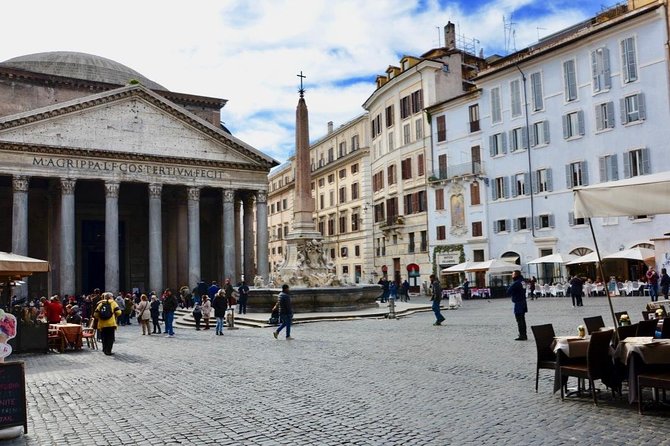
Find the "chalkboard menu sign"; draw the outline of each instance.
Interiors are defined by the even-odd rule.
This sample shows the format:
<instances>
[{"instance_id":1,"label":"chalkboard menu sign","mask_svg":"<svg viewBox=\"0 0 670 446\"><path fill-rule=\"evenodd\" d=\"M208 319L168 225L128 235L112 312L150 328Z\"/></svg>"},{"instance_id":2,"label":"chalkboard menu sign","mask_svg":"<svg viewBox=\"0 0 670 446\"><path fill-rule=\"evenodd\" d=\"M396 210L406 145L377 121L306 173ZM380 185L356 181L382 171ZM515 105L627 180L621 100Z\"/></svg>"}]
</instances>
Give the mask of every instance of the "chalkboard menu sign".
<instances>
[{"instance_id":1,"label":"chalkboard menu sign","mask_svg":"<svg viewBox=\"0 0 670 446\"><path fill-rule=\"evenodd\" d=\"M0 363L0 429L5 427L20 426L24 426L24 433L27 433L27 418L26 399L24 362L21 361Z\"/></svg>"}]
</instances>

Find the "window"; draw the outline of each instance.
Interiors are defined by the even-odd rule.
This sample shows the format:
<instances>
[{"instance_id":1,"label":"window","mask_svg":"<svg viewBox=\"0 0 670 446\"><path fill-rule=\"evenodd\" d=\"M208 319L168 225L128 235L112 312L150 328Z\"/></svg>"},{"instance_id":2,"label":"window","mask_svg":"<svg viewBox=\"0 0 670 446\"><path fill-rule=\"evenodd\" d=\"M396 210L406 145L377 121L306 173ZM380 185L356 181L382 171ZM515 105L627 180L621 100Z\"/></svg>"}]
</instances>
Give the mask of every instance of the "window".
<instances>
[{"instance_id":1,"label":"window","mask_svg":"<svg viewBox=\"0 0 670 446\"><path fill-rule=\"evenodd\" d=\"M506 177L499 177L494 179L492 183L492 199L496 200L504 198L509 198L509 179Z\"/></svg>"},{"instance_id":2,"label":"window","mask_svg":"<svg viewBox=\"0 0 670 446\"><path fill-rule=\"evenodd\" d=\"M415 135L417 140L419 140L423 138L423 119L419 119L415 121Z\"/></svg>"},{"instance_id":3,"label":"window","mask_svg":"<svg viewBox=\"0 0 670 446\"><path fill-rule=\"evenodd\" d=\"M436 189L435 192L435 209L438 210L444 210L444 189Z\"/></svg>"},{"instance_id":4,"label":"window","mask_svg":"<svg viewBox=\"0 0 670 446\"><path fill-rule=\"evenodd\" d=\"M325 184L325 182L324 178L321 178L318 180L318 184L320 188L323 188Z\"/></svg>"},{"instance_id":5,"label":"window","mask_svg":"<svg viewBox=\"0 0 670 446\"><path fill-rule=\"evenodd\" d=\"M408 194L403 197L404 203L404 214L409 215L417 212L415 199L415 194Z\"/></svg>"},{"instance_id":6,"label":"window","mask_svg":"<svg viewBox=\"0 0 670 446\"><path fill-rule=\"evenodd\" d=\"M319 199L320 204L319 208L321 209L324 209L325 207L325 199L324 194L320 194Z\"/></svg>"},{"instance_id":7,"label":"window","mask_svg":"<svg viewBox=\"0 0 670 446\"><path fill-rule=\"evenodd\" d=\"M483 234L482 224L481 220L476 222L472 222L472 236L475 237L481 237Z\"/></svg>"},{"instance_id":8,"label":"window","mask_svg":"<svg viewBox=\"0 0 670 446\"><path fill-rule=\"evenodd\" d=\"M348 257L348 248L346 247L341 247L340 250L340 257L344 258Z\"/></svg>"},{"instance_id":9,"label":"window","mask_svg":"<svg viewBox=\"0 0 670 446\"><path fill-rule=\"evenodd\" d=\"M641 121L646 119L646 109L644 96L641 92L637 94L628 96L620 100L622 124L627 124L632 122Z\"/></svg>"},{"instance_id":10,"label":"window","mask_svg":"<svg viewBox=\"0 0 670 446\"><path fill-rule=\"evenodd\" d=\"M377 114L372 120L371 123L371 127L372 137L373 139L381 133L381 114Z\"/></svg>"},{"instance_id":11,"label":"window","mask_svg":"<svg viewBox=\"0 0 670 446\"><path fill-rule=\"evenodd\" d=\"M577 84L576 75L575 60L571 59L563 63L564 96L566 102L570 102L577 99Z\"/></svg>"},{"instance_id":12,"label":"window","mask_svg":"<svg viewBox=\"0 0 670 446\"><path fill-rule=\"evenodd\" d=\"M437 226L436 231L437 229L436 238L438 240L445 240L446 238L446 226L442 225L441 226Z\"/></svg>"},{"instance_id":13,"label":"window","mask_svg":"<svg viewBox=\"0 0 670 446\"><path fill-rule=\"evenodd\" d=\"M313 180L310 185L311 191L314 191L315 189L315 183Z\"/></svg>"},{"instance_id":14,"label":"window","mask_svg":"<svg viewBox=\"0 0 670 446\"><path fill-rule=\"evenodd\" d=\"M529 184L529 174L525 173L519 173L513 177L513 195L514 197L522 195L529 195L529 190L527 185Z\"/></svg>"},{"instance_id":15,"label":"window","mask_svg":"<svg viewBox=\"0 0 670 446\"><path fill-rule=\"evenodd\" d=\"M554 216L551 214L545 214L536 217L536 228L539 229L553 228L554 226Z\"/></svg>"},{"instance_id":16,"label":"window","mask_svg":"<svg viewBox=\"0 0 670 446\"><path fill-rule=\"evenodd\" d=\"M584 126L584 120L583 111L577 111L563 115L563 133L564 139L568 139L573 138L584 135L585 131Z\"/></svg>"},{"instance_id":17,"label":"window","mask_svg":"<svg viewBox=\"0 0 670 446\"><path fill-rule=\"evenodd\" d=\"M407 118L410 114L410 96L406 96L400 99L400 111L401 119L403 119Z\"/></svg>"},{"instance_id":18,"label":"window","mask_svg":"<svg viewBox=\"0 0 670 446\"><path fill-rule=\"evenodd\" d=\"M359 245L355 245L354 248L354 253L356 257L360 257L360 247Z\"/></svg>"},{"instance_id":19,"label":"window","mask_svg":"<svg viewBox=\"0 0 670 446\"><path fill-rule=\"evenodd\" d=\"M507 142L506 133L502 132L497 134L491 135L489 136L490 152L490 156L493 157L507 153Z\"/></svg>"},{"instance_id":20,"label":"window","mask_svg":"<svg viewBox=\"0 0 670 446\"><path fill-rule=\"evenodd\" d=\"M329 174L328 177L328 183L331 184L334 182L335 176L334 174Z\"/></svg>"},{"instance_id":21,"label":"window","mask_svg":"<svg viewBox=\"0 0 670 446\"><path fill-rule=\"evenodd\" d=\"M425 174L425 170L424 155L425 154L421 153L417 155L417 164L418 176L424 176Z\"/></svg>"},{"instance_id":22,"label":"window","mask_svg":"<svg viewBox=\"0 0 670 446\"><path fill-rule=\"evenodd\" d=\"M502 219L494 221L494 233L507 232L510 230L510 224L508 220Z\"/></svg>"},{"instance_id":23,"label":"window","mask_svg":"<svg viewBox=\"0 0 670 446\"><path fill-rule=\"evenodd\" d=\"M328 162L333 162L335 158L334 155L334 150L332 147L328 149Z\"/></svg>"},{"instance_id":24,"label":"window","mask_svg":"<svg viewBox=\"0 0 670 446\"><path fill-rule=\"evenodd\" d=\"M499 87L491 88L491 115L492 123L498 123L502 121L502 119L500 89Z\"/></svg>"},{"instance_id":25,"label":"window","mask_svg":"<svg viewBox=\"0 0 670 446\"><path fill-rule=\"evenodd\" d=\"M334 235L335 231L335 223L334 216L330 216L328 220L328 235Z\"/></svg>"},{"instance_id":26,"label":"window","mask_svg":"<svg viewBox=\"0 0 670 446\"><path fill-rule=\"evenodd\" d=\"M443 179L447 178L447 156L446 154L442 154L438 156L438 160L439 178Z\"/></svg>"},{"instance_id":27,"label":"window","mask_svg":"<svg viewBox=\"0 0 670 446\"><path fill-rule=\"evenodd\" d=\"M330 251L330 255L331 259L335 259L336 255L336 251L335 248L331 248Z\"/></svg>"},{"instance_id":28,"label":"window","mask_svg":"<svg viewBox=\"0 0 670 446\"><path fill-rule=\"evenodd\" d=\"M436 117L437 135L437 140L438 142L442 142L446 141L446 117L443 115Z\"/></svg>"},{"instance_id":29,"label":"window","mask_svg":"<svg viewBox=\"0 0 670 446\"><path fill-rule=\"evenodd\" d=\"M551 192L552 190L552 174L551 169L547 168L545 169L541 169L536 171L533 180L533 185L532 185L534 193Z\"/></svg>"},{"instance_id":30,"label":"window","mask_svg":"<svg viewBox=\"0 0 670 446\"><path fill-rule=\"evenodd\" d=\"M428 250L427 231L423 229L420 233L421 240L420 251L421 252L425 252Z\"/></svg>"},{"instance_id":31,"label":"window","mask_svg":"<svg viewBox=\"0 0 670 446\"><path fill-rule=\"evenodd\" d=\"M635 37L630 37L621 41L620 45L622 62L622 75L624 83L628 83L636 81L638 77L637 72L636 52L635 43Z\"/></svg>"},{"instance_id":32,"label":"window","mask_svg":"<svg viewBox=\"0 0 670 446\"><path fill-rule=\"evenodd\" d=\"M320 235L325 235L325 224L323 220L322 220L318 222L318 231L322 234Z\"/></svg>"},{"instance_id":33,"label":"window","mask_svg":"<svg viewBox=\"0 0 670 446\"><path fill-rule=\"evenodd\" d=\"M346 202L346 187L340 187L339 190L339 203L342 204Z\"/></svg>"},{"instance_id":34,"label":"window","mask_svg":"<svg viewBox=\"0 0 670 446\"><path fill-rule=\"evenodd\" d=\"M289 226L287 225L285 225L283 229L284 237L288 236L289 230Z\"/></svg>"},{"instance_id":35,"label":"window","mask_svg":"<svg viewBox=\"0 0 670 446\"><path fill-rule=\"evenodd\" d=\"M352 213L351 224L351 231L354 232L359 230L359 221L360 217L357 211L356 213Z\"/></svg>"},{"instance_id":36,"label":"window","mask_svg":"<svg viewBox=\"0 0 670 446\"><path fill-rule=\"evenodd\" d=\"M412 114L420 113L423 109L423 105L422 90L417 90L411 94L411 106Z\"/></svg>"},{"instance_id":37,"label":"window","mask_svg":"<svg viewBox=\"0 0 670 446\"><path fill-rule=\"evenodd\" d=\"M480 197L480 187L479 183L476 181L470 185L470 197L471 205L477 205L481 204Z\"/></svg>"},{"instance_id":38,"label":"window","mask_svg":"<svg viewBox=\"0 0 670 446\"><path fill-rule=\"evenodd\" d=\"M469 106L469 120L470 132L476 132L480 130L479 115L479 107L478 103L473 105Z\"/></svg>"},{"instance_id":39,"label":"window","mask_svg":"<svg viewBox=\"0 0 670 446\"><path fill-rule=\"evenodd\" d=\"M624 154L624 177L627 178L649 174L650 170L649 149L639 149L630 151Z\"/></svg>"},{"instance_id":40,"label":"window","mask_svg":"<svg viewBox=\"0 0 670 446\"><path fill-rule=\"evenodd\" d=\"M386 202L387 218L390 220L395 220L395 219L398 215L398 197L393 197L395 198L387 199Z\"/></svg>"},{"instance_id":41,"label":"window","mask_svg":"<svg viewBox=\"0 0 670 446\"><path fill-rule=\"evenodd\" d=\"M387 107L386 106L385 115L386 128L393 126L394 122L394 109L393 105L391 105Z\"/></svg>"},{"instance_id":42,"label":"window","mask_svg":"<svg viewBox=\"0 0 670 446\"><path fill-rule=\"evenodd\" d=\"M388 151L390 152L394 150L395 149L394 142L394 136L393 132L388 132Z\"/></svg>"},{"instance_id":43,"label":"window","mask_svg":"<svg viewBox=\"0 0 670 446\"><path fill-rule=\"evenodd\" d=\"M373 192L376 192L384 188L384 171L380 171L373 175Z\"/></svg>"},{"instance_id":44,"label":"window","mask_svg":"<svg viewBox=\"0 0 670 446\"><path fill-rule=\"evenodd\" d=\"M329 192L329 204L330 206L334 206L335 202L334 197L334 191L332 190L330 191Z\"/></svg>"},{"instance_id":45,"label":"window","mask_svg":"<svg viewBox=\"0 0 670 446\"><path fill-rule=\"evenodd\" d=\"M338 157L342 157L346 155L346 142L344 141L345 142L340 142L339 145Z\"/></svg>"},{"instance_id":46,"label":"window","mask_svg":"<svg viewBox=\"0 0 670 446\"><path fill-rule=\"evenodd\" d=\"M275 213L275 205L276 204L272 203L270 208L270 212L271 214Z\"/></svg>"},{"instance_id":47,"label":"window","mask_svg":"<svg viewBox=\"0 0 670 446\"><path fill-rule=\"evenodd\" d=\"M518 150L524 150L528 148L526 143L527 139L527 132L525 127L520 127L515 129L514 129L509 132L510 144L510 151L514 152Z\"/></svg>"},{"instance_id":48,"label":"window","mask_svg":"<svg viewBox=\"0 0 670 446\"><path fill-rule=\"evenodd\" d=\"M415 251L415 235L412 231L412 233L409 233L408 250L409 253L414 253Z\"/></svg>"},{"instance_id":49,"label":"window","mask_svg":"<svg viewBox=\"0 0 670 446\"><path fill-rule=\"evenodd\" d=\"M586 223L585 218L581 217L582 218L575 218L574 213L575 212L569 212L568 217L570 227L571 226L585 225Z\"/></svg>"},{"instance_id":50,"label":"window","mask_svg":"<svg viewBox=\"0 0 670 446\"><path fill-rule=\"evenodd\" d=\"M341 169L338 171L338 175L340 179L346 178L346 169Z\"/></svg>"},{"instance_id":51,"label":"window","mask_svg":"<svg viewBox=\"0 0 670 446\"><path fill-rule=\"evenodd\" d=\"M608 103L599 104L595 106L596 125L596 131L601 131L609 128L613 128L615 124L614 115L614 109L613 102L606 102Z\"/></svg>"},{"instance_id":52,"label":"window","mask_svg":"<svg viewBox=\"0 0 670 446\"><path fill-rule=\"evenodd\" d=\"M359 135L357 134L355 135L353 135L351 139L351 151L354 151L359 149Z\"/></svg>"},{"instance_id":53,"label":"window","mask_svg":"<svg viewBox=\"0 0 670 446\"><path fill-rule=\"evenodd\" d=\"M579 162L574 162L566 165L566 187L569 189L579 186L584 186L588 185L588 173L587 168L586 161L581 161Z\"/></svg>"},{"instance_id":54,"label":"window","mask_svg":"<svg viewBox=\"0 0 670 446\"><path fill-rule=\"evenodd\" d=\"M287 203L287 199L285 198L283 199L282 200L282 207L285 211L288 208Z\"/></svg>"},{"instance_id":55,"label":"window","mask_svg":"<svg viewBox=\"0 0 670 446\"><path fill-rule=\"evenodd\" d=\"M403 142L405 145L411 143L411 126L410 124L406 124L404 125L403 126Z\"/></svg>"},{"instance_id":56,"label":"window","mask_svg":"<svg viewBox=\"0 0 670 446\"><path fill-rule=\"evenodd\" d=\"M397 165L393 164L387 167L387 175L388 185L396 184L397 180L396 170L396 166Z\"/></svg>"},{"instance_id":57,"label":"window","mask_svg":"<svg viewBox=\"0 0 670 446\"><path fill-rule=\"evenodd\" d=\"M530 141L532 147L545 145L549 144L550 140L549 135L549 121L541 121L533 124Z\"/></svg>"},{"instance_id":58,"label":"window","mask_svg":"<svg viewBox=\"0 0 670 446\"><path fill-rule=\"evenodd\" d=\"M427 210L426 191L418 191L415 195L418 207L417 208L417 212L424 212Z\"/></svg>"},{"instance_id":59,"label":"window","mask_svg":"<svg viewBox=\"0 0 670 446\"><path fill-rule=\"evenodd\" d=\"M347 221L347 220L346 216L340 216L339 219L339 233L342 234L346 233Z\"/></svg>"},{"instance_id":60,"label":"window","mask_svg":"<svg viewBox=\"0 0 670 446\"><path fill-rule=\"evenodd\" d=\"M530 75L531 87L532 105L533 111L538 111L543 109L543 101L542 78L540 72L535 72Z\"/></svg>"},{"instance_id":61,"label":"window","mask_svg":"<svg viewBox=\"0 0 670 446\"><path fill-rule=\"evenodd\" d=\"M520 218L516 218L513 222L514 227L514 231L520 231L529 230L530 228L530 217L518 217Z\"/></svg>"},{"instance_id":62,"label":"window","mask_svg":"<svg viewBox=\"0 0 670 446\"><path fill-rule=\"evenodd\" d=\"M611 86L609 51L607 48L603 47L596 50L591 53L592 79L593 92L599 92L605 90L609 90Z\"/></svg>"},{"instance_id":63,"label":"window","mask_svg":"<svg viewBox=\"0 0 670 446\"><path fill-rule=\"evenodd\" d=\"M404 180L413 178L412 177L412 167L411 158L407 158L401 161L401 178Z\"/></svg>"},{"instance_id":64,"label":"window","mask_svg":"<svg viewBox=\"0 0 670 446\"><path fill-rule=\"evenodd\" d=\"M375 204L374 207L375 223L383 221L385 217L384 210L384 203L378 203L380 204Z\"/></svg>"},{"instance_id":65,"label":"window","mask_svg":"<svg viewBox=\"0 0 670 446\"><path fill-rule=\"evenodd\" d=\"M617 154L607 155L599 158L599 163L600 181L603 182L611 181L615 181L619 179L618 173L618 169Z\"/></svg>"},{"instance_id":66,"label":"window","mask_svg":"<svg viewBox=\"0 0 670 446\"><path fill-rule=\"evenodd\" d=\"M359 197L359 185L358 183L355 183L351 184L351 199L354 200L358 199Z\"/></svg>"},{"instance_id":67,"label":"window","mask_svg":"<svg viewBox=\"0 0 670 446\"><path fill-rule=\"evenodd\" d=\"M512 117L517 117L522 115L521 107L521 96L520 83L518 79L510 82L510 87L511 113Z\"/></svg>"},{"instance_id":68,"label":"window","mask_svg":"<svg viewBox=\"0 0 670 446\"><path fill-rule=\"evenodd\" d=\"M351 174L357 174L359 170L359 164L357 163L352 165L351 166Z\"/></svg>"}]
</instances>

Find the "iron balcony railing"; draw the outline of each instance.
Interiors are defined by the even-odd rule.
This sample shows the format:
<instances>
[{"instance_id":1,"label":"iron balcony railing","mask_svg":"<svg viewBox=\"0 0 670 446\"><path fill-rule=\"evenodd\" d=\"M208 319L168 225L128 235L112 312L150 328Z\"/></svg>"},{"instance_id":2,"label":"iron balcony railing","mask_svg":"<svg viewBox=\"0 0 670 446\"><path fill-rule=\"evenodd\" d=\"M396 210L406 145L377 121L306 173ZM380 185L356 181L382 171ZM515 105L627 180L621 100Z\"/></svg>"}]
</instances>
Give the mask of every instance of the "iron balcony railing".
<instances>
[{"instance_id":1,"label":"iron balcony railing","mask_svg":"<svg viewBox=\"0 0 670 446\"><path fill-rule=\"evenodd\" d=\"M483 163L479 162L470 162L468 163L450 165L444 168L433 171L429 178L430 181L446 180L459 177L474 175L479 175L484 174Z\"/></svg>"}]
</instances>

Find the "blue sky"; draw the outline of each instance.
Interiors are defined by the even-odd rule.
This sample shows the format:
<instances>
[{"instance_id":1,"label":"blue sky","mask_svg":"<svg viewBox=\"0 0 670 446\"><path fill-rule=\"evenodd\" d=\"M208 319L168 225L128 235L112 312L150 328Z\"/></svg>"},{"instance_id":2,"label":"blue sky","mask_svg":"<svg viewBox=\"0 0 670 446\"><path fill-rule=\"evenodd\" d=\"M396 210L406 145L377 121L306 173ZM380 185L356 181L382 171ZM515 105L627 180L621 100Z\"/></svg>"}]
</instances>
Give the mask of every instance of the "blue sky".
<instances>
[{"instance_id":1,"label":"blue sky","mask_svg":"<svg viewBox=\"0 0 670 446\"><path fill-rule=\"evenodd\" d=\"M612 2L553 0L374 0L200 0L192 2L137 1L117 0L112 7L94 8L85 0L13 2L3 5L4 24L0 29L0 60L43 51L78 51L110 58L126 65L173 91L229 99L222 112L222 120L234 135L281 162L294 150L294 124L299 71L306 73L306 98L310 114L310 140L316 140L325 135L328 121L333 121L336 127L361 114L361 105L374 90L374 78L405 54L417 56L440 44L441 30L449 20L457 25L457 33L478 41L477 52L482 47L485 56L505 53L506 47L520 49L535 42L540 38L592 16ZM504 19L513 23L513 35L505 43Z\"/></svg>"}]
</instances>

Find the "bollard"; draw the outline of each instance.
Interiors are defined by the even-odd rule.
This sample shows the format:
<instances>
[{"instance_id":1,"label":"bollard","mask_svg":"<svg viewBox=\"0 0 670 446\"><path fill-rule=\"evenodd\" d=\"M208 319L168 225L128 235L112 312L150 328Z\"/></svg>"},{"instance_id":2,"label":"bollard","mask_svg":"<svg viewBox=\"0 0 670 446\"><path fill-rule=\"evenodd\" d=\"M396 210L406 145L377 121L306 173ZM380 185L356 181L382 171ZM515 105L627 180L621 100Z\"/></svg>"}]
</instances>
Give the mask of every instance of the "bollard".
<instances>
[{"instance_id":1,"label":"bollard","mask_svg":"<svg viewBox=\"0 0 670 446\"><path fill-rule=\"evenodd\" d=\"M395 299L389 299L389 303L388 307L389 309L388 318L391 319L396 319L395 308Z\"/></svg>"}]
</instances>

